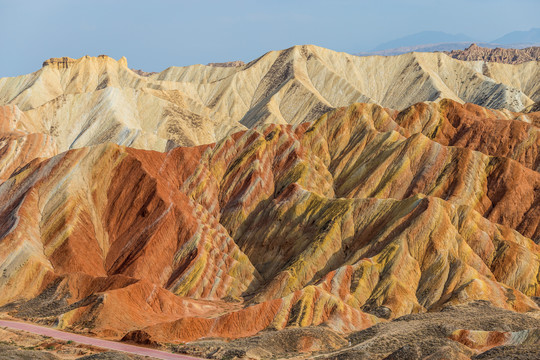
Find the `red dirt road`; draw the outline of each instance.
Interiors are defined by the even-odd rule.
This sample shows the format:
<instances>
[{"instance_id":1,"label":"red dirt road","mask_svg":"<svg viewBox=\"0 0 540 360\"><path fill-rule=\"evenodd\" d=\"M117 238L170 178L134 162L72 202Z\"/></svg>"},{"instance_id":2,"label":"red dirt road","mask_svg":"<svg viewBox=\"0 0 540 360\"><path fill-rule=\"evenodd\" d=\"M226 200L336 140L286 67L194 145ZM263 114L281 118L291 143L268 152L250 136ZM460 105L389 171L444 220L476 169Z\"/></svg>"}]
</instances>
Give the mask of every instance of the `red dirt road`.
<instances>
[{"instance_id":1,"label":"red dirt road","mask_svg":"<svg viewBox=\"0 0 540 360\"><path fill-rule=\"evenodd\" d=\"M94 346L106 349L129 353L137 355L148 356L160 359L171 360L200 360L200 358L192 357L178 354L174 354L162 351L111 341L94 338L56 330L41 326L31 324L12 321L0 320L0 327L4 327L28 332L67 341L73 341L82 344Z\"/></svg>"}]
</instances>

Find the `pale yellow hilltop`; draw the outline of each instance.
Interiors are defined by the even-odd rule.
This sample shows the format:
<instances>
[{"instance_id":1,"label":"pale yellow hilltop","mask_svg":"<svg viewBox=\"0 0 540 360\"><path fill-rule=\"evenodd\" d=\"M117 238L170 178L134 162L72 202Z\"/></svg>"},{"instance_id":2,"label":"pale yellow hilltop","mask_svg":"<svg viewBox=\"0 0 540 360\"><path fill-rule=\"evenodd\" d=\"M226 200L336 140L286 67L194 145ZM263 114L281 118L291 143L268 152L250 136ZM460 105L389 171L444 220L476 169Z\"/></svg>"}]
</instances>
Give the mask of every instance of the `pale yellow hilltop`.
<instances>
[{"instance_id":1,"label":"pale yellow hilltop","mask_svg":"<svg viewBox=\"0 0 540 360\"><path fill-rule=\"evenodd\" d=\"M468 102L491 108L503 108L517 112L540 100L540 62L533 61L517 65L460 61L441 53L412 53L389 57L374 56L361 57L308 45L268 53L245 65L230 67L196 65L185 67L171 67L159 73L142 76L130 69L125 58L117 61L109 57L55 58L45 61L41 69L33 73L17 77L0 79L0 105L16 105L26 116L17 126L19 130L50 135L56 142L59 151L107 142L139 148L163 151L179 145L195 145L215 142L231 133L263 123L295 124L314 120L331 109L357 102L376 103L385 107L400 110L420 101L438 101L446 97L461 103Z\"/></svg>"}]
</instances>

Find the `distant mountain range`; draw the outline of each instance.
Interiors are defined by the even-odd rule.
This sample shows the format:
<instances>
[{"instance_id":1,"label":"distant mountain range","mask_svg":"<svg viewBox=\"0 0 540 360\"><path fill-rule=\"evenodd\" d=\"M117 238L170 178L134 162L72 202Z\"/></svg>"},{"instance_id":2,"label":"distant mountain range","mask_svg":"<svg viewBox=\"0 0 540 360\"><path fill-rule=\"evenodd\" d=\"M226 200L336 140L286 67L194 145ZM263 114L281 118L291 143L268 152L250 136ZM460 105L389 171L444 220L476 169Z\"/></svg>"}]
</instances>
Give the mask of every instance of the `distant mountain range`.
<instances>
[{"instance_id":1,"label":"distant mountain range","mask_svg":"<svg viewBox=\"0 0 540 360\"><path fill-rule=\"evenodd\" d=\"M418 33L406 36L378 45L373 51L379 51L396 48L419 46L419 45L443 43L464 43L475 42L476 40L464 34L450 34L438 31L424 31Z\"/></svg>"},{"instance_id":2,"label":"distant mountain range","mask_svg":"<svg viewBox=\"0 0 540 360\"><path fill-rule=\"evenodd\" d=\"M511 32L503 36L492 41L492 43L504 44L523 43L532 43L530 44L536 43L536 44L540 42L540 28L534 28L528 31L517 31Z\"/></svg>"},{"instance_id":3,"label":"distant mountain range","mask_svg":"<svg viewBox=\"0 0 540 360\"><path fill-rule=\"evenodd\" d=\"M385 56L396 55L414 51L419 52L449 51L456 50L462 50L468 47L472 43L476 43L480 46L488 48L514 48L519 49L536 45L540 45L540 28L534 28L527 31L515 31L504 35L492 41L484 41L470 37L464 34L450 34L438 31L425 31L399 38L379 45L372 50L367 52L362 52L355 54L360 56L375 55L381 55Z\"/></svg>"}]
</instances>

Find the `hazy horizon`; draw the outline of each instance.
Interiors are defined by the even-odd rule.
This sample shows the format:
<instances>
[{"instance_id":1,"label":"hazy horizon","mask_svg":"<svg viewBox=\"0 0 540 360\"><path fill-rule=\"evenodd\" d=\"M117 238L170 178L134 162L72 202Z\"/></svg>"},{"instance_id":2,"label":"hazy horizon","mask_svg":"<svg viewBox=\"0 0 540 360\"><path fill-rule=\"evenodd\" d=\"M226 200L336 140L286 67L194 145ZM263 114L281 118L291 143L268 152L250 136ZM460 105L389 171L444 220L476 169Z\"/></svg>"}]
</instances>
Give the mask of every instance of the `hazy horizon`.
<instances>
[{"instance_id":1,"label":"hazy horizon","mask_svg":"<svg viewBox=\"0 0 540 360\"><path fill-rule=\"evenodd\" d=\"M61 0L12 2L0 0L0 11L4 16L0 25L0 44L5 53L0 60L0 77L21 75L39 69L43 61L49 58L66 56L77 58L86 55L95 56L105 54L117 59L125 55L130 67L147 71L160 71L168 67L238 60L249 61L271 50L278 50L301 44L311 44L349 53L368 51L380 44L401 37L423 31L441 31L452 34L461 33L481 41L491 41L511 31L526 30L539 26L536 17L540 9L540 2L533 0L516 0L511 3L501 0L458 0L447 6L424 0L411 1L383 0L376 2L339 0L335 1L280 0L272 2L231 0L227 2L213 1L196 2L164 0L151 2L118 0L113 2L98 0L90 2Z\"/></svg>"}]
</instances>

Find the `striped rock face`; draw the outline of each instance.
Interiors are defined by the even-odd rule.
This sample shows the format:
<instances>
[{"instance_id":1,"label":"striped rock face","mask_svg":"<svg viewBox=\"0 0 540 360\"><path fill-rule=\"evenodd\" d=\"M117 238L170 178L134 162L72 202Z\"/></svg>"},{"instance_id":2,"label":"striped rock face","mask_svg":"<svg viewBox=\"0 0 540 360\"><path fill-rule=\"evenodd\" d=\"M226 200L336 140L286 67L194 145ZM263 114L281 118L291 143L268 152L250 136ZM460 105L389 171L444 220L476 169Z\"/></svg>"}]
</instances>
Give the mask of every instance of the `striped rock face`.
<instances>
[{"instance_id":1,"label":"striped rock face","mask_svg":"<svg viewBox=\"0 0 540 360\"><path fill-rule=\"evenodd\" d=\"M175 148L167 152L134 149L110 143L70 150L54 156L54 147L19 146L18 151L0 151L0 161L12 164L0 187L0 304L17 316L53 322L60 327L115 338L147 335L156 341L177 342L212 336L234 338L253 335L262 330L322 325L343 333L358 330L408 314L437 311L447 306L485 299L497 307L518 312L539 311L532 297L540 295L540 175L538 171L538 129L534 124L535 115L496 111L446 100L436 103L420 103L399 113L373 104L356 104L325 114L315 122L296 125L266 124L227 137L215 144ZM12 129L19 116L15 107L4 107L0 124L5 138L31 136ZM454 338L489 346L494 340L481 334L455 333Z\"/></svg>"},{"instance_id":2,"label":"striped rock face","mask_svg":"<svg viewBox=\"0 0 540 360\"><path fill-rule=\"evenodd\" d=\"M24 124L21 130L17 129L20 124L28 123L28 119L25 117L24 113L19 110L17 106L0 106L0 182L7 180L14 171L28 163L34 159L41 157L48 158L57 154L57 148L54 140L51 136L41 133L30 133L24 129Z\"/></svg>"}]
</instances>

